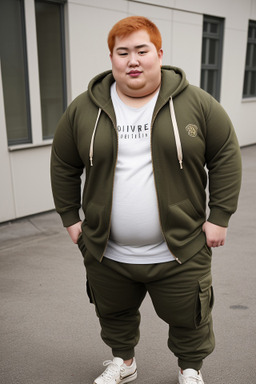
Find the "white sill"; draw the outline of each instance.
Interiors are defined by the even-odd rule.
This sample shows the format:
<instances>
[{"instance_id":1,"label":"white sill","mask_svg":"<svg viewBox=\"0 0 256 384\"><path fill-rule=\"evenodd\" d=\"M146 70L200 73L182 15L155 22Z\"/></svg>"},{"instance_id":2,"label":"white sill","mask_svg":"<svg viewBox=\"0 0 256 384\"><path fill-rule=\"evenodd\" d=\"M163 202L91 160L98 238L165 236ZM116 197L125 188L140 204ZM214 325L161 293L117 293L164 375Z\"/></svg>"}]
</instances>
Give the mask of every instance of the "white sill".
<instances>
[{"instance_id":1,"label":"white sill","mask_svg":"<svg viewBox=\"0 0 256 384\"><path fill-rule=\"evenodd\" d=\"M48 140L46 140L40 143L34 144L35 143L24 144L9 146L8 148L9 152L12 152L21 150L32 149L49 146L52 145L52 139Z\"/></svg>"},{"instance_id":2,"label":"white sill","mask_svg":"<svg viewBox=\"0 0 256 384\"><path fill-rule=\"evenodd\" d=\"M244 98L242 99L242 103L245 103L256 102L256 97L252 97L250 98Z\"/></svg>"}]
</instances>

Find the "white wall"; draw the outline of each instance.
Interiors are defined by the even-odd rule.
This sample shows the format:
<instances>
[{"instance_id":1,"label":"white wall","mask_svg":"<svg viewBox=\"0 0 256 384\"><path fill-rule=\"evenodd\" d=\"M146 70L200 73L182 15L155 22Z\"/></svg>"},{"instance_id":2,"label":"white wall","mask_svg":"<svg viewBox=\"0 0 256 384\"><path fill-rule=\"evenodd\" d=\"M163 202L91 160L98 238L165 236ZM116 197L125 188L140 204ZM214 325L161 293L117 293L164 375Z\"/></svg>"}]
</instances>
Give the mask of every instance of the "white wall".
<instances>
[{"instance_id":1,"label":"white wall","mask_svg":"<svg viewBox=\"0 0 256 384\"><path fill-rule=\"evenodd\" d=\"M39 81L37 49L35 17L34 0L24 0L25 7L26 35L28 66L29 88L31 116L32 134L33 144L8 147L6 131L6 124L4 116L4 106L3 91L0 72L0 178L0 222L2 222L52 209L54 208L53 200L50 188L49 163L51 147L49 141L44 141L42 137L41 110Z\"/></svg>"},{"instance_id":2,"label":"white wall","mask_svg":"<svg viewBox=\"0 0 256 384\"><path fill-rule=\"evenodd\" d=\"M74 0L68 4L69 26L70 57L71 77L71 87L70 100L85 90L90 79L98 73L110 68L110 63L106 41L108 32L114 23L121 18L135 14L146 16L156 23L163 37L163 44L164 56L163 63L180 67L186 72L187 77L191 84L200 85L200 79L202 32L203 14L225 18L225 25L222 70L221 95L221 103L227 111L233 121L241 147L256 142L256 100L242 100L248 24L249 19L256 20L256 0L218 0L214 1L208 0L165 0L141 2L111 0L102 6L102 1Z\"/></svg>"},{"instance_id":3,"label":"white wall","mask_svg":"<svg viewBox=\"0 0 256 384\"><path fill-rule=\"evenodd\" d=\"M107 35L112 26L120 19L130 15L142 15L151 19L158 27L163 37L163 45L164 55L163 64L178 66L182 67L185 71L190 81L194 84L199 85L200 81L201 50L202 30L202 14L187 13L165 8L126 1L114 0L108 1L104 9L100 9L100 4L102 8L102 1L78 0L74 0L68 4L69 40L69 53L71 81L71 89L70 98L72 99L86 89L88 83L92 77L101 72L111 68L107 43ZM178 45L176 36L178 36L179 43ZM183 51L186 46L186 52ZM166 2L170 4L170 0Z\"/></svg>"},{"instance_id":4,"label":"white wall","mask_svg":"<svg viewBox=\"0 0 256 384\"><path fill-rule=\"evenodd\" d=\"M229 114L234 124L241 147L252 143L256 143L256 99L242 99L247 40L248 26L248 19L256 20L256 1L247 0L243 1L235 0L231 6L226 5L224 16L226 16L224 38L224 48L222 72L221 103Z\"/></svg>"},{"instance_id":5,"label":"white wall","mask_svg":"<svg viewBox=\"0 0 256 384\"><path fill-rule=\"evenodd\" d=\"M178 66L185 70L189 82L199 86L200 80L202 33L203 14L225 18L224 46L221 89L221 103L229 114L234 124L241 146L256 143L256 99L244 100L242 98L248 23L249 19L256 20L256 0L148 0L146 5L143 1L115 0L68 0L65 11L66 25L67 67L68 71L67 78L69 102L86 89L91 78L100 72L111 68L107 44L107 36L110 29L119 19L135 14L146 16L154 21L159 28L163 38L164 64ZM0 72L0 181L0 222L14 219L54 208L50 185L49 167L51 144L42 140L42 135L36 35L34 0L25 0L26 26L32 121L33 144L27 146L8 148L6 133L1 77Z\"/></svg>"},{"instance_id":6,"label":"white wall","mask_svg":"<svg viewBox=\"0 0 256 384\"><path fill-rule=\"evenodd\" d=\"M69 28L69 52L71 92L71 100L75 97L86 90L88 83L92 77L103 71L111 68L107 44L107 38L108 32L115 23L120 19L126 17L127 13L127 1L111 0L106 1L98 0L74 0L68 3L67 9Z\"/></svg>"}]
</instances>

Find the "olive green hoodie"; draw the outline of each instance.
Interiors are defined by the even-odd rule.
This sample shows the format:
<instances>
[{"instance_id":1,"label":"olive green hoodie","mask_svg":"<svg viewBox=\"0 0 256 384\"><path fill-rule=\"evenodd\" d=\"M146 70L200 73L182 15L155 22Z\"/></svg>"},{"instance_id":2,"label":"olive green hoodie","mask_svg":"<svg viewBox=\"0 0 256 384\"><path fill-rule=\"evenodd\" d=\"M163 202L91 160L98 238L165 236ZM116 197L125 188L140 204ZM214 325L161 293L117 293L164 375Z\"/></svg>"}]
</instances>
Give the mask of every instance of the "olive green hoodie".
<instances>
[{"instance_id":1,"label":"olive green hoodie","mask_svg":"<svg viewBox=\"0 0 256 384\"><path fill-rule=\"evenodd\" d=\"M240 150L232 123L226 113L217 101L201 89L189 84L183 71L174 67L163 67L161 87L154 111L151 126L151 143L152 161L162 234L170 250L178 262L185 262L205 245L205 235L201 228L206 219L213 223L224 227L228 226L229 218L236 211L241 179L241 165ZM58 125L52 147L51 168L52 188L56 209L62 219L64 227L70 226L80 220L79 213L81 197L81 175L85 169L85 182L82 199L82 206L85 217L82 226L82 234L79 239L79 246L83 254L88 252L101 261L110 235L113 186L118 149L118 137L116 129L116 119L110 95L110 87L114 80L111 70L97 76L89 83L88 90L76 98L66 110ZM207 185L207 175L209 175L209 218L206 217Z\"/></svg>"}]
</instances>

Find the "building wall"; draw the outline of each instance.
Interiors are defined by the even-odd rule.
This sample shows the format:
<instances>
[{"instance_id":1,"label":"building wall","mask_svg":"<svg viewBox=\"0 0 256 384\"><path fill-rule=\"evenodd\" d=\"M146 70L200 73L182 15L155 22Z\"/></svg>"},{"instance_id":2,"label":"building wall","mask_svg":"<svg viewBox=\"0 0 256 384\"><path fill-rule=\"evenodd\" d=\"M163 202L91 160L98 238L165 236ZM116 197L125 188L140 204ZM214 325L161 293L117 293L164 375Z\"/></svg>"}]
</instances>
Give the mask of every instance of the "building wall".
<instances>
[{"instance_id":1,"label":"building wall","mask_svg":"<svg viewBox=\"0 0 256 384\"><path fill-rule=\"evenodd\" d=\"M146 16L156 23L162 33L164 56L163 64L178 66L185 70L189 82L199 86L200 80L203 14L225 18L224 42L222 68L221 102L233 121L241 147L256 143L256 99L242 100L242 94L247 40L248 20L256 20L256 0L154 0L147 0L146 5L143 1L115 0L68 0L65 6L65 18L68 98L69 102L86 89L88 83L93 76L111 67L106 41L108 32L115 22L124 17L135 14ZM53 209L54 207L51 194L49 169L51 142L42 140L42 135L39 82L34 11L34 0L25 0L26 27L33 136L33 144L8 148L4 112L4 104L0 71L0 178L1 182L0 217L1 222Z\"/></svg>"}]
</instances>

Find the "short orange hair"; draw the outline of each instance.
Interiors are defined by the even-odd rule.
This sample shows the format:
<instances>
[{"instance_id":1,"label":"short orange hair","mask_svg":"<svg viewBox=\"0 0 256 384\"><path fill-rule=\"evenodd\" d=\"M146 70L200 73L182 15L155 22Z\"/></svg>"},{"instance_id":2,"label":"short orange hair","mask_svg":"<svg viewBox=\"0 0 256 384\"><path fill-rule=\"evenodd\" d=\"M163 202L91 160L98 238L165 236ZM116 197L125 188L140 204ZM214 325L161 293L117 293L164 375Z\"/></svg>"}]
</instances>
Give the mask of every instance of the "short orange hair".
<instances>
[{"instance_id":1,"label":"short orange hair","mask_svg":"<svg viewBox=\"0 0 256 384\"><path fill-rule=\"evenodd\" d=\"M150 40L155 46L158 52L162 47L162 40L161 35L159 30L153 22L146 18L141 16L131 16L121 20L114 25L110 31L108 37L108 46L111 53L113 53L113 49L115 44L116 37L124 37L128 36L134 32L141 30L145 30L149 34Z\"/></svg>"}]
</instances>

